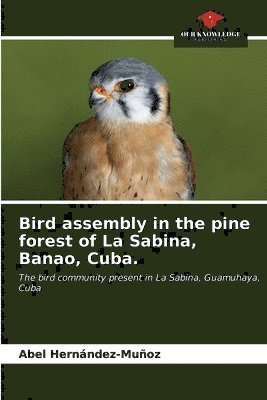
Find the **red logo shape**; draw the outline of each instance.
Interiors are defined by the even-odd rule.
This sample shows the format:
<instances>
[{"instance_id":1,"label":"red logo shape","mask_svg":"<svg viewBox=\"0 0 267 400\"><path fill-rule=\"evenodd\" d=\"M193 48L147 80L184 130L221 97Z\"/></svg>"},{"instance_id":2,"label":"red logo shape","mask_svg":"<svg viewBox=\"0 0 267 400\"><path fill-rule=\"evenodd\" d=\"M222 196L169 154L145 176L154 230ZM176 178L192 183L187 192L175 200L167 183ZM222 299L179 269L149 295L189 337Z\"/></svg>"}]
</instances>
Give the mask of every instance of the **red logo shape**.
<instances>
[{"instance_id":1,"label":"red logo shape","mask_svg":"<svg viewBox=\"0 0 267 400\"><path fill-rule=\"evenodd\" d=\"M208 27L206 28L211 28L217 25L218 21L219 21L225 18L223 16L212 11L209 11L197 17L197 19L203 22L204 26Z\"/></svg>"}]
</instances>

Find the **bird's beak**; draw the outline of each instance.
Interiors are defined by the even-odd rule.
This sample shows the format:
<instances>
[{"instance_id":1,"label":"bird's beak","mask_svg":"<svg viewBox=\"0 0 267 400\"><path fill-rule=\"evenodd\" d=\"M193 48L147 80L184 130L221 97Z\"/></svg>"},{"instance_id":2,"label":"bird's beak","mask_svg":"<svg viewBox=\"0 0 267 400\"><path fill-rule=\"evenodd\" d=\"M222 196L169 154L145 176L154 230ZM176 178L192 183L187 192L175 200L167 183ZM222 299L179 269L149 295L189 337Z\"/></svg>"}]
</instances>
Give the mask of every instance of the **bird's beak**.
<instances>
[{"instance_id":1,"label":"bird's beak","mask_svg":"<svg viewBox=\"0 0 267 400\"><path fill-rule=\"evenodd\" d=\"M113 97L108 93L107 93L105 89L97 87L91 92L89 99L89 105L91 109L94 106L99 105L103 103L107 100Z\"/></svg>"},{"instance_id":2,"label":"bird's beak","mask_svg":"<svg viewBox=\"0 0 267 400\"><path fill-rule=\"evenodd\" d=\"M89 100L89 105L91 109L92 107L100 104L104 102L105 100L106 99L102 96L100 97L97 93L93 91L90 95Z\"/></svg>"}]
</instances>

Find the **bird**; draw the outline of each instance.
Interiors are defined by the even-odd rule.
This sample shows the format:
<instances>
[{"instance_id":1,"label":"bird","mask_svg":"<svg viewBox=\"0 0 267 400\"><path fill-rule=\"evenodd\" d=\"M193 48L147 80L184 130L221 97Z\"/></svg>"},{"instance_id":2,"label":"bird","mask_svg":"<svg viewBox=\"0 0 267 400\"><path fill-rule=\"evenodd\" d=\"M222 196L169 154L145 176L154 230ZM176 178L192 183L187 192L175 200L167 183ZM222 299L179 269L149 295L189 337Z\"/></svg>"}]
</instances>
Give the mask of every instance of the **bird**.
<instances>
[{"instance_id":1,"label":"bird","mask_svg":"<svg viewBox=\"0 0 267 400\"><path fill-rule=\"evenodd\" d=\"M170 93L166 80L154 67L139 59L124 57L109 61L97 68L92 74L90 80L90 87L89 106L96 108L94 116L76 125L64 141L63 152L63 200L124 200L129 201L140 200L193 200L195 191L195 168L191 149L183 138L175 132L170 113Z\"/></svg>"}]
</instances>

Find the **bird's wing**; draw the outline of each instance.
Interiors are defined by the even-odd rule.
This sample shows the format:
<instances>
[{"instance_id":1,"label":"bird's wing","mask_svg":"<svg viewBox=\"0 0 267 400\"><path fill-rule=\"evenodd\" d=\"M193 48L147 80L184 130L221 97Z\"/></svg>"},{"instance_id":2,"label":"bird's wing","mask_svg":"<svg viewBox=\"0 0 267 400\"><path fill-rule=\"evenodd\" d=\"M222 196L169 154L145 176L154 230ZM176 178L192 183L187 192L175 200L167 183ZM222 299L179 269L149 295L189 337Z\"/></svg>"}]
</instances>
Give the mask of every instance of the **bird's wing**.
<instances>
[{"instance_id":1,"label":"bird's wing","mask_svg":"<svg viewBox=\"0 0 267 400\"><path fill-rule=\"evenodd\" d=\"M76 168L77 161L76 163L77 153L77 142L79 145L79 139L82 126L86 123L77 123L73 128L69 134L66 138L64 142L63 149L62 166L63 184L63 199L70 199L75 200L73 193L70 194L70 190L75 190L74 184L76 181L74 175L74 171L79 169Z\"/></svg>"},{"instance_id":2,"label":"bird's wing","mask_svg":"<svg viewBox=\"0 0 267 400\"><path fill-rule=\"evenodd\" d=\"M111 169L107 155L106 144L100 129L98 121L93 117L76 125L67 138L64 143L63 154L64 159L63 164L63 195L66 200L78 200L98 199L100 188L104 177L109 173ZM102 192L104 190L102 186Z\"/></svg>"},{"instance_id":3,"label":"bird's wing","mask_svg":"<svg viewBox=\"0 0 267 400\"><path fill-rule=\"evenodd\" d=\"M175 132L175 134L178 139L182 144L184 151L185 157L187 162L188 174L189 179L190 183L190 187L192 199L194 198L195 191L196 187L195 179L196 179L195 165L194 163L191 149L187 143L180 135Z\"/></svg>"}]
</instances>

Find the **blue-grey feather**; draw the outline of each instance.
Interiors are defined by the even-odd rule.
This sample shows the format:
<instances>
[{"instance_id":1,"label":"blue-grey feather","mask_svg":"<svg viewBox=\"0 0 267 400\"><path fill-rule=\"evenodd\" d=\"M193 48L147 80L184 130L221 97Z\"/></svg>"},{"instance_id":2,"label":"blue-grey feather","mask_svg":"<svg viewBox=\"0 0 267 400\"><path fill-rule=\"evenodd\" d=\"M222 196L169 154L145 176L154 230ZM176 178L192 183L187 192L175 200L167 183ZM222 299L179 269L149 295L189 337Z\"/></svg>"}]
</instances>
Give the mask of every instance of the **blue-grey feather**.
<instances>
[{"instance_id":1,"label":"blue-grey feather","mask_svg":"<svg viewBox=\"0 0 267 400\"><path fill-rule=\"evenodd\" d=\"M134 79L136 83L143 83L151 87L157 84L166 83L165 79L161 75L155 68L138 59L134 58L119 58L108 62L102 65L96 69L93 73L91 77L90 83L91 87L107 83L115 79Z\"/></svg>"}]
</instances>

